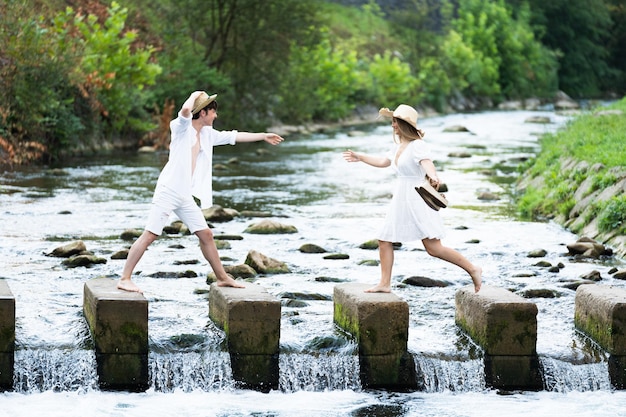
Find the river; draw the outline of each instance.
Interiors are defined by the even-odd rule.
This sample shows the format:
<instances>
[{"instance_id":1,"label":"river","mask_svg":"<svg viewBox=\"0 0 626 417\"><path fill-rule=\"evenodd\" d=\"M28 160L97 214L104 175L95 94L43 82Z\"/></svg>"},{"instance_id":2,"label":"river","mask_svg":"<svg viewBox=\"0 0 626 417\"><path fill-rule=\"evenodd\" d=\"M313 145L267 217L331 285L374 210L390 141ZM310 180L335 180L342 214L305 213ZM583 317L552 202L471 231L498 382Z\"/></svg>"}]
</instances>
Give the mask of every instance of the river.
<instances>
[{"instance_id":1,"label":"river","mask_svg":"<svg viewBox=\"0 0 626 417\"><path fill-rule=\"evenodd\" d=\"M626 416L626 393L610 389L606 356L574 329L574 292L564 285L596 269L603 276L600 285L626 286L609 275L609 268L625 266L623 258L584 262L567 257L565 245L578 238L556 224L518 221L511 204L512 184L519 175L519 164L539 151L539 136L565 125L569 117L549 111L517 111L451 115L420 120L434 154L451 206L441 211L448 233L443 243L460 251L473 262L482 265L484 282L519 292L529 289L556 290L558 298L532 298L539 308L537 351L544 370L544 390L537 392L502 392L485 387L480 350L454 326L454 292L471 282L462 270L426 254L420 242L405 242L396 252L392 290L410 305L409 349L420 369L422 391L407 393L361 390L354 342L333 325L332 296L335 281L377 283L380 269L361 262L378 259L378 253L358 247L374 237L384 215L394 180L391 170L344 162L340 153L346 148L371 153L386 153L392 141L390 125L382 124L358 131L289 137L282 145L246 144L215 149L214 202L224 207L270 213L273 220L296 227L299 233L283 235L257 235L242 233L247 226L261 219L239 217L230 222L213 224L215 234L241 235L244 239L230 241L231 248L220 251L226 265L243 263L250 249L287 263L292 273L259 277L253 281L281 299L299 293L299 303L283 304L280 343L280 389L267 393L238 389L231 378L228 355L222 350L223 334L208 318L206 273L211 272L193 236L170 235L156 240L137 267L135 281L142 287L149 302L150 388L144 393L110 392L98 390L93 347L82 312L82 292L85 281L102 276L118 278L124 261L111 259L111 254L128 246L119 236L126 228L143 228L156 178L167 154L120 154L76 159L59 166L9 170L0 175L1 239L0 252L1 272L16 298L16 342L14 390L0 394L0 415L13 416L265 416L400 416ZM46 254L69 241L81 239L93 253L108 260L105 264L70 269ZM422 276L450 282L446 288L424 288L402 284L409 276ZM329 260L322 254L302 254L299 247L311 242L333 253L349 254L349 259ZM564 265L557 274L535 265L539 259L527 257L530 250L546 249L545 262ZM161 278L184 271L194 271L196 278ZM549 124L526 123L530 116L547 116ZM446 126L463 125L469 132L444 132ZM477 199L485 191L500 197L496 200Z\"/></svg>"}]
</instances>

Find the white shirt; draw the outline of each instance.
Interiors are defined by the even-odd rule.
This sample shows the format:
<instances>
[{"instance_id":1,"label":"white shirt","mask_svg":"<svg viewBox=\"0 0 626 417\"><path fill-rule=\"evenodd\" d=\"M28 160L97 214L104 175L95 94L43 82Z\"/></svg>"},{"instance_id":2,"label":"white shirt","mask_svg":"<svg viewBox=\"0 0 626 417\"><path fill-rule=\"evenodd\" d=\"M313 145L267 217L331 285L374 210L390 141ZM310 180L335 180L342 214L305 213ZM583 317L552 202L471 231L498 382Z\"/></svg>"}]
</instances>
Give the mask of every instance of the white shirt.
<instances>
[{"instance_id":1,"label":"white shirt","mask_svg":"<svg viewBox=\"0 0 626 417\"><path fill-rule=\"evenodd\" d=\"M213 147L226 144L235 145L237 130L227 131L219 131L210 126L203 127L200 132L200 151L197 158L195 169L192 177L192 148L196 142L196 130L191 123L192 117L186 118L179 112L178 117L170 122L171 137L169 159L159 176L156 189L158 193L159 187L166 187L170 190L175 192L183 198L195 197L200 200L202 209L212 207L212 167Z\"/></svg>"}]
</instances>

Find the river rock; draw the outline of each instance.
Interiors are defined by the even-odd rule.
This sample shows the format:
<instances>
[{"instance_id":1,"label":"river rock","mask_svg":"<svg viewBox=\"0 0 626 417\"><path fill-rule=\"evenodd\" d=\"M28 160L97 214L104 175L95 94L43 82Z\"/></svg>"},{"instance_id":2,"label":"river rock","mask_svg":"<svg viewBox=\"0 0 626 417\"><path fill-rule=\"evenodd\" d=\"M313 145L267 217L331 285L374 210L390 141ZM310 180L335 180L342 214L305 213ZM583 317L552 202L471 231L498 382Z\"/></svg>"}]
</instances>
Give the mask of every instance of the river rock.
<instances>
[{"instance_id":1,"label":"river rock","mask_svg":"<svg viewBox=\"0 0 626 417\"><path fill-rule=\"evenodd\" d=\"M47 256L67 258L81 253L86 251L86 247L84 241L78 240L80 241L75 241L62 246L56 248L51 252L45 255Z\"/></svg>"},{"instance_id":2,"label":"river rock","mask_svg":"<svg viewBox=\"0 0 626 417\"><path fill-rule=\"evenodd\" d=\"M525 119L525 123L547 124L551 123L551 119L549 117L543 116L532 116Z\"/></svg>"},{"instance_id":3,"label":"river rock","mask_svg":"<svg viewBox=\"0 0 626 417\"><path fill-rule=\"evenodd\" d=\"M548 254L548 252L544 249L535 249L528 252L528 255L525 255L529 258L542 258Z\"/></svg>"},{"instance_id":4,"label":"river rock","mask_svg":"<svg viewBox=\"0 0 626 417\"><path fill-rule=\"evenodd\" d=\"M218 205L213 205L212 207L202 210L205 220L209 221L220 222L227 222L233 220L234 216L224 208Z\"/></svg>"},{"instance_id":5,"label":"river rock","mask_svg":"<svg viewBox=\"0 0 626 417\"><path fill-rule=\"evenodd\" d=\"M307 244L303 244L299 249L300 252L305 253L326 253L327 251L322 247L314 244L308 243Z\"/></svg>"},{"instance_id":6,"label":"river rock","mask_svg":"<svg viewBox=\"0 0 626 417\"><path fill-rule=\"evenodd\" d=\"M613 251L611 251L601 244L592 239L586 237L582 237L575 242L567 245L568 250L570 255L579 255L585 257L594 258L598 258L604 255L611 255Z\"/></svg>"},{"instance_id":7,"label":"river rock","mask_svg":"<svg viewBox=\"0 0 626 417\"><path fill-rule=\"evenodd\" d=\"M324 259L333 260L342 260L349 259L349 255L347 254L339 253L336 253L332 254L326 255L322 258Z\"/></svg>"},{"instance_id":8,"label":"river rock","mask_svg":"<svg viewBox=\"0 0 626 417\"><path fill-rule=\"evenodd\" d=\"M136 238L140 237L143 232L143 230L137 229L126 229L121 233L120 237L122 240L129 241L135 240Z\"/></svg>"},{"instance_id":9,"label":"river rock","mask_svg":"<svg viewBox=\"0 0 626 417\"><path fill-rule=\"evenodd\" d=\"M525 298L557 298L562 295L557 291L548 289L529 289L522 292L521 295Z\"/></svg>"},{"instance_id":10,"label":"river rock","mask_svg":"<svg viewBox=\"0 0 626 417\"><path fill-rule=\"evenodd\" d=\"M279 297L283 299L304 300L328 301L332 301L332 297L328 295L318 294L320 293L298 292L283 292L279 294Z\"/></svg>"},{"instance_id":11,"label":"river rock","mask_svg":"<svg viewBox=\"0 0 626 417\"><path fill-rule=\"evenodd\" d=\"M362 243L358 248L370 250L378 249L379 243L378 245L378 240L374 239Z\"/></svg>"},{"instance_id":12,"label":"river rock","mask_svg":"<svg viewBox=\"0 0 626 417\"><path fill-rule=\"evenodd\" d=\"M601 274L598 270L594 270L586 274L581 275L580 278L586 280L595 282L603 280L602 279Z\"/></svg>"},{"instance_id":13,"label":"river rock","mask_svg":"<svg viewBox=\"0 0 626 417\"><path fill-rule=\"evenodd\" d=\"M253 278L258 275L254 269L248 265L244 264L238 265L224 265L224 268L227 274L231 275L234 279L242 279ZM207 275L206 282L209 285L217 281L215 273L212 272Z\"/></svg>"},{"instance_id":14,"label":"river rock","mask_svg":"<svg viewBox=\"0 0 626 417\"><path fill-rule=\"evenodd\" d=\"M111 259L118 260L122 260L127 259L129 250L128 249L125 249L114 252L111 256Z\"/></svg>"},{"instance_id":15,"label":"river rock","mask_svg":"<svg viewBox=\"0 0 626 417\"><path fill-rule=\"evenodd\" d=\"M465 126L459 125L453 125L451 126L445 127L443 130L443 132L471 132Z\"/></svg>"},{"instance_id":16,"label":"river rock","mask_svg":"<svg viewBox=\"0 0 626 417\"><path fill-rule=\"evenodd\" d=\"M296 227L291 225L286 225L275 221L269 220L265 220L251 225L247 227L244 231L244 233L261 234L286 234L297 233L298 231Z\"/></svg>"},{"instance_id":17,"label":"river rock","mask_svg":"<svg viewBox=\"0 0 626 417\"><path fill-rule=\"evenodd\" d=\"M447 282L441 280L437 280L426 277L420 276L411 276L402 281L405 284L421 287L448 287L450 284Z\"/></svg>"},{"instance_id":18,"label":"river rock","mask_svg":"<svg viewBox=\"0 0 626 417\"><path fill-rule=\"evenodd\" d=\"M472 154L468 152L451 152L447 155L450 157L459 158L471 158L472 156Z\"/></svg>"},{"instance_id":19,"label":"river rock","mask_svg":"<svg viewBox=\"0 0 626 417\"><path fill-rule=\"evenodd\" d=\"M270 274L289 273L291 272L288 267L285 263L266 256L256 251L252 250L248 254L244 263L250 266L259 273L266 274Z\"/></svg>"},{"instance_id":20,"label":"river rock","mask_svg":"<svg viewBox=\"0 0 626 417\"><path fill-rule=\"evenodd\" d=\"M366 259L358 262L358 265L371 266L379 266L380 262L379 260L375 259Z\"/></svg>"},{"instance_id":21,"label":"river rock","mask_svg":"<svg viewBox=\"0 0 626 417\"><path fill-rule=\"evenodd\" d=\"M258 211L245 210L240 212L240 217L258 218L273 217L273 213Z\"/></svg>"},{"instance_id":22,"label":"river rock","mask_svg":"<svg viewBox=\"0 0 626 417\"><path fill-rule=\"evenodd\" d=\"M626 269L621 269L623 270L618 270L615 274L614 272L613 278L622 280L626 280Z\"/></svg>"},{"instance_id":23,"label":"river rock","mask_svg":"<svg viewBox=\"0 0 626 417\"><path fill-rule=\"evenodd\" d=\"M243 237L240 235L233 235L225 234L222 234L218 235L214 235L214 240L243 240Z\"/></svg>"},{"instance_id":24,"label":"river rock","mask_svg":"<svg viewBox=\"0 0 626 417\"><path fill-rule=\"evenodd\" d=\"M69 268L81 267L82 266L86 267L95 264L103 264L107 262L107 260L103 258L98 257L94 255L76 255L68 258L61 263Z\"/></svg>"},{"instance_id":25,"label":"river rock","mask_svg":"<svg viewBox=\"0 0 626 417\"><path fill-rule=\"evenodd\" d=\"M497 195L491 192L487 191L483 191L478 194L477 199L483 201L496 201L500 199L501 198Z\"/></svg>"}]
</instances>

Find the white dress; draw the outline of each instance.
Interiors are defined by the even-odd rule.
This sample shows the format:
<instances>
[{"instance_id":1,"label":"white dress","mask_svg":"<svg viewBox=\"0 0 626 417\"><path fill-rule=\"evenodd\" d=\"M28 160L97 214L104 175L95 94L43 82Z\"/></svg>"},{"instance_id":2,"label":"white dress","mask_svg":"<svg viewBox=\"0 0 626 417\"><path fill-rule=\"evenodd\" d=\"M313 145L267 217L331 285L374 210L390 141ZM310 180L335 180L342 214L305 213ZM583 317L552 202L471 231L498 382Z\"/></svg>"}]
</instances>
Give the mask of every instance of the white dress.
<instances>
[{"instance_id":1,"label":"white dress","mask_svg":"<svg viewBox=\"0 0 626 417\"><path fill-rule=\"evenodd\" d=\"M391 166L397 174L396 187L383 226L378 235L379 240L391 242L405 242L419 240L426 238L441 239L445 236L443 221L438 211L432 209L428 206L414 188L425 178L426 172L419 162L424 159L431 159L429 146L422 140L413 140L406 147L399 157L396 164L397 145L389 155Z\"/></svg>"}]
</instances>

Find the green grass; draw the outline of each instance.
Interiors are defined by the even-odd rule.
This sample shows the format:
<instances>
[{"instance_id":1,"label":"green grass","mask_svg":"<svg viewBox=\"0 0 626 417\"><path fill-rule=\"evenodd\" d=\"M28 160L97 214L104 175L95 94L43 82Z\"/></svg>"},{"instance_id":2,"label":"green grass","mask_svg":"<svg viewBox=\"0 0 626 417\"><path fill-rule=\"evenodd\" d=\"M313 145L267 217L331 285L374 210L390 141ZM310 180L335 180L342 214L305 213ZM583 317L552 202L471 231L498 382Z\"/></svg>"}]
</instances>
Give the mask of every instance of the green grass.
<instances>
[{"instance_id":1,"label":"green grass","mask_svg":"<svg viewBox=\"0 0 626 417\"><path fill-rule=\"evenodd\" d=\"M524 177L539 177L543 179L541 186L527 188L517 201L518 211L522 218L535 220L567 215L576 203L572 195L583 181L592 176L592 191L605 188L615 184L617 178L609 170L615 167L626 168L626 98L606 107L599 107L581 114L556 133L544 136L541 140L541 150L536 158L527 162L522 168ZM626 197L622 194L603 202L592 203L593 215L598 217L600 230L604 232L616 231L620 233L626 233ZM569 159L577 162L586 161L590 167L602 163L602 168L597 170L587 169L563 169L563 163ZM623 114L611 114L610 110L621 110ZM599 112L609 113L602 116Z\"/></svg>"}]
</instances>

